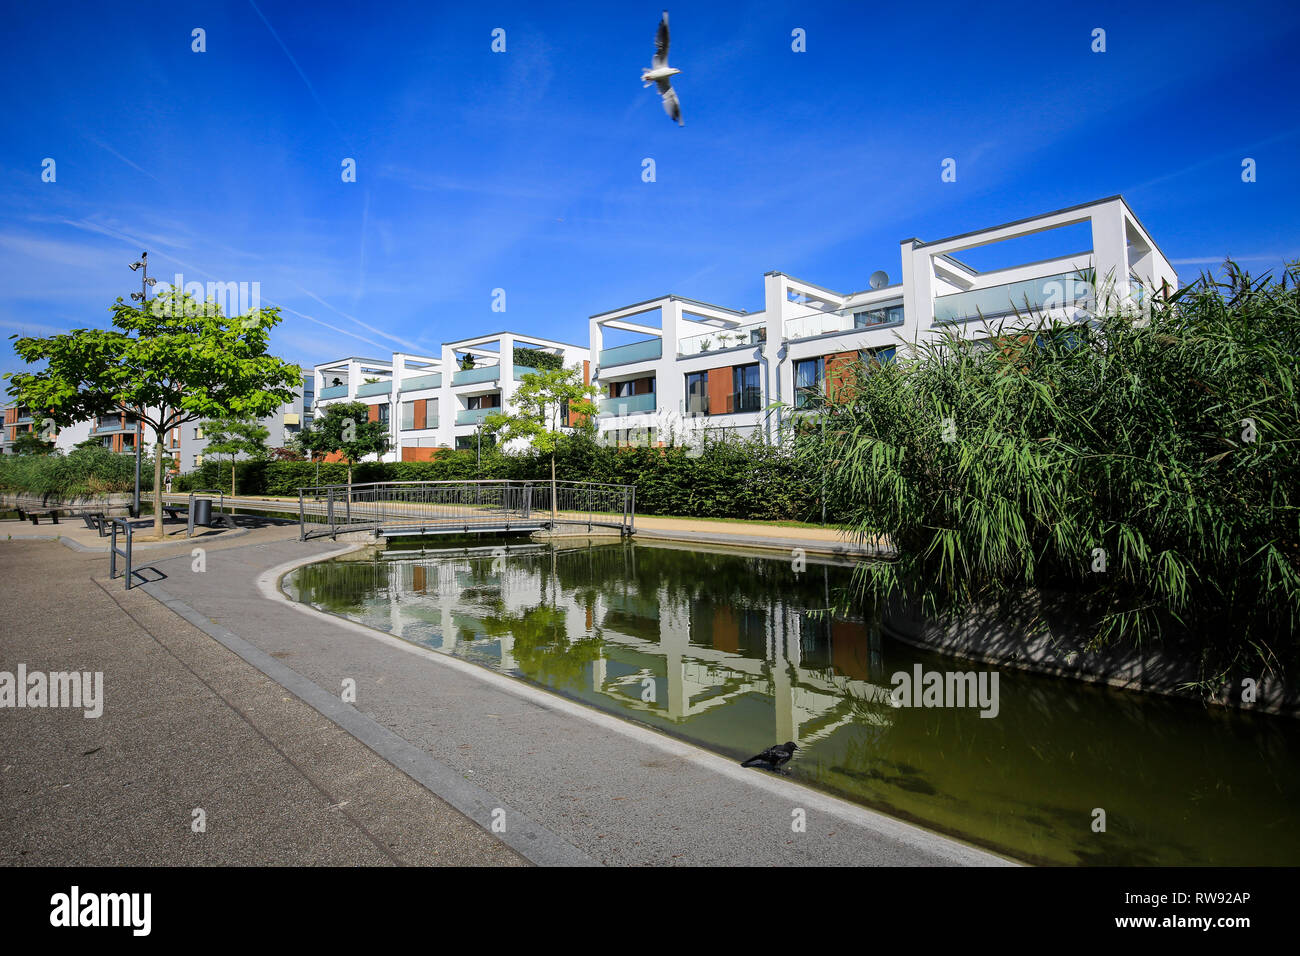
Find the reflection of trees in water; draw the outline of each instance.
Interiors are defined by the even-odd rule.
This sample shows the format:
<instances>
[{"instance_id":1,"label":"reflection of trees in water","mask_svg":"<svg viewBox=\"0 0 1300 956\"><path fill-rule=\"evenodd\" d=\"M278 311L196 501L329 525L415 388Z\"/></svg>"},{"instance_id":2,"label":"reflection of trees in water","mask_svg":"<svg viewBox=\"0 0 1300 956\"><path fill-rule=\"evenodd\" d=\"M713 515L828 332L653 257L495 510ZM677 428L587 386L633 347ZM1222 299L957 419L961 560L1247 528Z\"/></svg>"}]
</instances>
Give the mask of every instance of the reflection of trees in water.
<instances>
[{"instance_id":1,"label":"reflection of trees in water","mask_svg":"<svg viewBox=\"0 0 1300 956\"><path fill-rule=\"evenodd\" d=\"M355 561L329 561L306 565L295 570L287 583L296 591L298 600L335 613L359 612L377 595L386 594L390 585L390 570L384 562L371 560Z\"/></svg>"},{"instance_id":2,"label":"reflection of trees in water","mask_svg":"<svg viewBox=\"0 0 1300 956\"><path fill-rule=\"evenodd\" d=\"M582 637L576 640L570 640L565 611L551 604L543 603L521 612L508 612L500 602L495 612L481 618L484 631L490 637L513 637L510 652L520 672L539 682L550 686L582 688L586 666L601 657L603 642L599 636Z\"/></svg>"}]
</instances>

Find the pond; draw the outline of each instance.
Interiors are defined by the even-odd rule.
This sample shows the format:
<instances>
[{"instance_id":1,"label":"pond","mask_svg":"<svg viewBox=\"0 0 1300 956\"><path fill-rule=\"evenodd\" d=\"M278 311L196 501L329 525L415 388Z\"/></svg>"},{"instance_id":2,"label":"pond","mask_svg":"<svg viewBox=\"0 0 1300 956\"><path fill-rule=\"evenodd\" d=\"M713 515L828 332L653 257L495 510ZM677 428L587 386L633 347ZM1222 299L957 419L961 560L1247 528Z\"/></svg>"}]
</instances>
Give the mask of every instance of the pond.
<instances>
[{"instance_id":1,"label":"pond","mask_svg":"<svg viewBox=\"0 0 1300 956\"><path fill-rule=\"evenodd\" d=\"M740 760L780 741L795 740L801 748L787 767L793 780L1031 863L1104 865L1294 865L1300 862L1300 721L1207 708L1193 702L1127 692L1011 670L998 673L996 714L976 707L895 707L889 699L895 673L989 671L892 639L888 621L869 611L849 617L824 613L851 574L849 568L810 561L800 572L787 560L748 552L632 542L562 546L478 542L474 546L414 553L398 545L299 568L282 582L293 598L430 648L468 660ZM1093 832L1097 809L1105 810L1105 832Z\"/></svg>"}]
</instances>

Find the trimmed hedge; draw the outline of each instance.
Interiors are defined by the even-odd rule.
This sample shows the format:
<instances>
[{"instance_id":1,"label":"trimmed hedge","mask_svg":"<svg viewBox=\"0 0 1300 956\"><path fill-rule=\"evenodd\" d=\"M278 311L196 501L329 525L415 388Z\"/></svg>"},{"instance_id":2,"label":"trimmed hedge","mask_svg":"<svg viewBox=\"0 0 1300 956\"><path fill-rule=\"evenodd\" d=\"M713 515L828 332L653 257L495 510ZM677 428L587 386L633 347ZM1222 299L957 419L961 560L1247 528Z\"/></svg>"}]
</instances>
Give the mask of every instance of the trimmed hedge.
<instances>
[{"instance_id":1,"label":"trimmed hedge","mask_svg":"<svg viewBox=\"0 0 1300 956\"><path fill-rule=\"evenodd\" d=\"M556 473L561 480L628 484L636 487L636 507L639 514L766 520L821 520L820 475L806 475L786 452L757 440L710 442L702 450L690 451L681 447L615 449L598 444L584 436L574 436L557 454ZM380 481L417 481L499 479L550 481L550 458L534 454L484 453L480 467L474 451L447 451L429 462L361 463L353 467L353 483ZM346 465L270 461L239 463L237 478L239 493L297 496L299 487L347 482ZM230 488L229 462L209 462L180 478L175 490L184 491L197 487Z\"/></svg>"}]
</instances>

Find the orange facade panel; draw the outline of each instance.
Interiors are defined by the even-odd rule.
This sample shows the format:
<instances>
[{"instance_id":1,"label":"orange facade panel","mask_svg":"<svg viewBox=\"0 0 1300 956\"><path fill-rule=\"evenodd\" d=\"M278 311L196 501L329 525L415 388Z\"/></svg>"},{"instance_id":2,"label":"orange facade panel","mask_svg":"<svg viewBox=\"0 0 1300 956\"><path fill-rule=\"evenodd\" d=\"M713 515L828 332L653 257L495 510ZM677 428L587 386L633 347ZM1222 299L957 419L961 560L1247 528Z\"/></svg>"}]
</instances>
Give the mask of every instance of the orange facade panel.
<instances>
[{"instance_id":1,"label":"orange facade panel","mask_svg":"<svg viewBox=\"0 0 1300 956\"><path fill-rule=\"evenodd\" d=\"M721 414L730 411L731 399L734 387L734 374L731 366L727 366L708 370L707 378L708 409L710 414Z\"/></svg>"},{"instance_id":2,"label":"orange facade panel","mask_svg":"<svg viewBox=\"0 0 1300 956\"><path fill-rule=\"evenodd\" d=\"M402 461L429 461L434 460L443 449L435 447L412 447L404 446L402 449Z\"/></svg>"}]
</instances>

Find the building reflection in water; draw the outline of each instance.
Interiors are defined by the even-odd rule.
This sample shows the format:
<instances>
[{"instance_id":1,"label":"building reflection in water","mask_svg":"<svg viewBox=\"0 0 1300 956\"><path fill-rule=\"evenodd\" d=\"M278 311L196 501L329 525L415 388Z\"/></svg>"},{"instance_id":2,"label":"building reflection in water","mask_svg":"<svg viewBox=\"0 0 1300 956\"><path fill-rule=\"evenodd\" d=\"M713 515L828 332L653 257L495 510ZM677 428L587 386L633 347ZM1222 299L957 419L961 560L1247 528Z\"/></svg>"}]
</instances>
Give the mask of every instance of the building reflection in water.
<instances>
[{"instance_id":1,"label":"building reflection in water","mask_svg":"<svg viewBox=\"0 0 1300 956\"><path fill-rule=\"evenodd\" d=\"M572 548L519 545L508 548L474 548L436 555L388 552L382 561L364 564L377 578L366 586L368 623L399 636L534 678L581 647L580 666L554 668L578 684L567 689L604 696L617 709L682 723L755 695L770 699L773 725L765 733L754 727L754 739L815 741L850 723L889 724L889 680L883 669L880 630L874 622L828 614L834 568L810 562L798 575L784 561L748 556L738 582L736 555L725 555L714 578L699 573L684 581L675 572L681 556L678 549L624 545ZM528 654L519 655L521 641L528 644Z\"/></svg>"}]
</instances>

